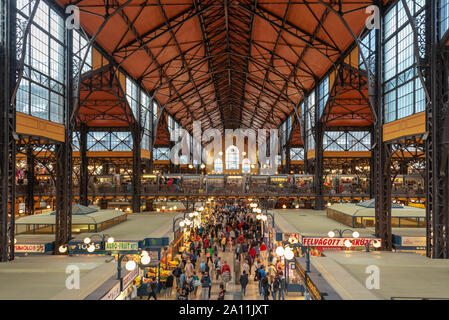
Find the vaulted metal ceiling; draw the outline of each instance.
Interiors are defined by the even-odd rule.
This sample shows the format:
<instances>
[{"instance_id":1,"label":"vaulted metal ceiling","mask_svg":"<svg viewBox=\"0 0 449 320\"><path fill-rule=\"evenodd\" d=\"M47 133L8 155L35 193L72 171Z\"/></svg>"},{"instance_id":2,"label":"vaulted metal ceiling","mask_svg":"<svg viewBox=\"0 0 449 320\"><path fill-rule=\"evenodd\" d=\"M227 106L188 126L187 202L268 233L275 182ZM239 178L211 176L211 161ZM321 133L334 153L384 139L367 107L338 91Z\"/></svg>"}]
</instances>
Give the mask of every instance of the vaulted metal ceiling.
<instances>
[{"instance_id":1,"label":"vaulted metal ceiling","mask_svg":"<svg viewBox=\"0 0 449 320\"><path fill-rule=\"evenodd\" d=\"M90 36L96 35L96 42L129 74L151 92L165 109L188 130L192 130L193 121L202 121L203 130L210 128L277 128L303 99L305 92L313 88L317 82L337 61L354 41L353 37L331 8L341 13L354 34L360 33L368 16L364 10L373 1L353 1L223 0L76 0L56 0L62 7L75 3L81 10L81 25Z\"/></svg>"}]
</instances>

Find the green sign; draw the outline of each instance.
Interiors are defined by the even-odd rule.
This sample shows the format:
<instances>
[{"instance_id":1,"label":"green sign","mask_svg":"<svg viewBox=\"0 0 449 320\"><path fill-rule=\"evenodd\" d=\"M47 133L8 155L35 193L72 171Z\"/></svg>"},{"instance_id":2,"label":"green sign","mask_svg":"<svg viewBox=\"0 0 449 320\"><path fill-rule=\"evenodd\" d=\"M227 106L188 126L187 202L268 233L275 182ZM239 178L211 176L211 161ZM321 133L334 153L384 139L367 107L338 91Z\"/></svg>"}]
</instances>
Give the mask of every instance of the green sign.
<instances>
[{"instance_id":1,"label":"green sign","mask_svg":"<svg viewBox=\"0 0 449 320\"><path fill-rule=\"evenodd\" d=\"M138 242L118 242L108 243L106 242L105 250L110 251L133 251L133 250L137 251L138 249Z\"/></svg>"}]
</instances>

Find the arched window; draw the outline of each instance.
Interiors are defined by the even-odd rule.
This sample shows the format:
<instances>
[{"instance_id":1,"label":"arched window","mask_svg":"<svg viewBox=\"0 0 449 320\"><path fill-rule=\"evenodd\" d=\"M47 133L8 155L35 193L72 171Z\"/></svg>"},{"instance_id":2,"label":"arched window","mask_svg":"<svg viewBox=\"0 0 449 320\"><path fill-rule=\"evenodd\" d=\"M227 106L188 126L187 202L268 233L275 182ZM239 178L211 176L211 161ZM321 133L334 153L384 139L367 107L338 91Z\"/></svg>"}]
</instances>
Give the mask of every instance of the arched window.
<instances>
[{"instance_id":1,"label":"arched window","mask_svg":"<svg viewBox=\"0 0 449 320\"><path fill-rule=\"evenodd\" d=\"M227 148L225 156L226 165L226 169L229 170L238 170L239 168L239 151L237 147L235 146L231 146Z\"/></svg>"},{"instance_id":2,"label":"arched window","mask_svg":"<svg viewBox=\"0 0 449 320\"><path fill-rule=\"evenodd\" d=\"M251 164L249 159L248 158L244 158L246 159L243 159L242 164L242 173L250 173L251 169Z\"/></svg>"},{"instance_id":3,"label":"arched window","mask_svg":"<svg viewBox=\"0 0 449 320\"><path fill-rule=\"evenodd\" d=\"M220 158L216 158L218 159L215 159L214 164L214 171L217 173L222 173L223 171L223 163L221 159Z\"/></svg>"}]
</instances>

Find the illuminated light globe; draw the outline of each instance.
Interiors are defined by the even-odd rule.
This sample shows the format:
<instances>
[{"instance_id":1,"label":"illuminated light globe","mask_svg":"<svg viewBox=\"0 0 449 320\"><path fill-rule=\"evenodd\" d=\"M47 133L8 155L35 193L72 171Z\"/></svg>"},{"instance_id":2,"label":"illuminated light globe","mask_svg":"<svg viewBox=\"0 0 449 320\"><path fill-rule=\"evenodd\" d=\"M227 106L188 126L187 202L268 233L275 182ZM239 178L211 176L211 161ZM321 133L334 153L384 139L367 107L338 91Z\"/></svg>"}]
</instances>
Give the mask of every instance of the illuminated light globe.
<instances>
[{"instance_id":1,"label":"illuminated light globe","mask_svg":"<svg viewBox=\"0 0 449 320\"><path fill-rule=\"evenodd\" d=\"M67 251L67 246L63 245L62 244L59 248L59 252L62 253L68 252Z\"/></svg>"},{"instance_id":2,"label":"illuminated light globe","mask_svg":"<svg viewBox=\"0 0 449 320\"><path fill-rule=\"evenodd\" d=\"M185 222L188 227L191 223L191 221L190 220L186 220Z\"/></svg>"},{"instance_id":3,"label":"illuminated light globe","mask_svg":"<svg viewBox=\"0 0 449 320\"><path fill-rule=\"evenodd\" d=\"M260 218L264 221L268 220L267 219L267 216L264 215Z\"/></svg>"},{"instance_id":4,"label":"illuminated light globe","mask_svg":"<svg viewBox=\"0 0 449 320\"><path fill-rule=\"evenodd\" d=\"M144 256L148 256L149 254L147 251L143 250L141 254L142 258Z\"/></svg>"},{"instance_id":5,"label":"illuminated light globe","mask_svg":"<svg viewBox=\"0 0 449 320\"><path fill-rule=\"evenodd\" d=\"M95 251L95 246L96 245L92 244L87 248L87 251L91 253Z\"/></svg>"},{"instance_id":6,"label":"illuminated light globe","mask_svg":"<svg viewBox=\"0 0 449 320\"><path fill-rule=\"evenodd\" d=\"M107 240L108 243L111 244L115 242L113 241L115 241L113 237L109 237Z\"/></svg>"},{"instance_id":7,"label":"illuminated light globe","mask_svg":"<svg viewBox=\"0 0 449 320\"><path fill-rule=\"evenodd\" d=\"M258 214L256 217L257 220L260 220L261 218L262 217Z\"/></svg>"},{"instance_id":8,"label":"illuminated light globe","mask_svg":"<svg viewBox=\"0 0 449 320\"><path fill-rule=\"evenodd\" d=\"M352 245L351 241L347 240L346 239L344 243L347 248L351 248L352 246Z\"/></svg>"},{"instance_id":9,"label":"illuminated light globe","mask_svg":"<svg viewBox=\"0 0 449 320\"><path fill-rule=\"evenodd\" d=\"M173 209L176 210L177 210L177 206L174 206Z\"/></svg>"},{"instance_id":10,"label":"illuminated light globe","mask_svg":"<svg viewBox=\"0 0 449 320\"><path fill-rule=\"evenodd\" d=\"M88 237L86 237L85 239L84 237L84 242L85 244L89 244L91 241L92 240Z\"/></svg>"},{"instance_id":11,"label":"illuminated light globe","mask_svg":"<svg viewBox=\"0 0 449 320\"><path fill-rule=\"evenodd\" d=\"M191 219L194 215L194 213L190 213L189 216Z\"/></svg>"},{"instance_id":12,"label":"illuminated light globe","mask_svg":"<svg viewBox=\"0 0 449 320\"><path fill-rule=\"evenodd\" d=\"M184 227L185 226L185 222L183 221L182 220L179 224L180 227Z\"/></svg>"},{"instance_id":13,"label":"illuminated light globe","mask_svg":"<svg viewBox=\"0 0 449 320\"><path fill-rule=\"evenodd\" d=\"M285 204L281 207L284 209L286 209L286 205Z\"/></svg>"},{"instance_id":14,"label":"illuminated light globe","mask_svg":"<svg viewBox=\"0 0 449 320\"><path fill-rule=\"evenodd\" d=\"M285 252L284 248L280 246L280 248L279 246L276 250L276 254L279 256L283 256Z\"/></svg>"},{"instance_id":15,"label":"illuminated light globe","mask_svg":"<svg viewBox=\"0 0 449 320\"><path fill-rule=\"evenodd\" d=\"M127 262L125 266L126 270L131 271L135 269L136 267L136 262L132 260L131 260Z\"/></svg>"},{"instance_id":16,"label":"illuminated light globe","mask_svg":"<svg viewBox=\"0 0 449 320\"><path fill-rule=\"evenodd\" d=\"M151 258L148 254L143 256L142 256L141 260L140 260L143 265L147 265L151 262Z\"/></svg>"},{"instance_id":17,"label":"illuminated light globe","mask_svg":"<svg viewBox=\"0 0 449 320\"><path fill-rule=\"evenodd\" d=\"M355 231L352 233L352 235L354 238L358 238L360 236L359 232Z\"/></svg>"},{"instance_id":18,"label":"illuminated light globe","mask_svg":"<svg viewBox=\"0 0 449 320\"><path fill-rule=\"evenodd\" d=\"M333 231L329 231L328 234L329 237L331 238L335 237L335 232Z\"/></svg>"},{"instance_id":19,"label":"illuminated light globe","mask_svg":"<svg viewBox=\"0 0 449 320\"><path fill-rule=\"evenodd\" d=\"M285 258L288 260L292 260L294 257L294 253L290 248L286 248L284 254Z\"/></svg>"}]
</instances>

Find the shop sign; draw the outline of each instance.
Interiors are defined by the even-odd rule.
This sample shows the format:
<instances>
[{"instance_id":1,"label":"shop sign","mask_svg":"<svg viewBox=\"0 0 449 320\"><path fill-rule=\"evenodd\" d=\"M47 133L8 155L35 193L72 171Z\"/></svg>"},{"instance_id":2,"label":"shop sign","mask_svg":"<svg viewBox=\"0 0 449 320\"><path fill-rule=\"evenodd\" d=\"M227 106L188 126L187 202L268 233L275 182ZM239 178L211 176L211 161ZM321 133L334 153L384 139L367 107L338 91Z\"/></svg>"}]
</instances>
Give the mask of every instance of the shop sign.
<instances>
[{"instance_id":1,"label":"shop sign","mask_svg":"<svg viewBox=\"0 0 449 320\"><path fill-rule=\"evenodd\" d=\"M106 242L105 246L105 250L110 251L136 251L139 249L138 242L116 242L110 243Z\"/></svg>"},{"instance_id":2,"label":"shop sign","mask_svg":"<svg viewBox=\"0 0 449 320\"><path fill-rule=\"evenodd\" d=\"M145 242L145 246L147 246L160 247L165 246L169 244L168 238L166 237L162 238L146 238L144 244Z\"/></svg>"},{"instance_id":3,"label":"shop sign","mask_svg":"<svg viewBox=\"0 0 449 320\"><path fill-rule=\"evenodd\" d=\"M367 244L374 240L380 241L380 239L366 238L323 238L317 237L315 238L303 238L301 243L305 246L318 247L345 247L345 243L347 240L351 241L353 247L366 247Z\"/></svg>"},{"instance_id":4,"label":"shop sign","mask_svg":"<svg viewBox=\"0 0 449 320\"><path fill-rule=\"evenodd\" d=\"M44 253L45 251L45 244L15 244L14 249L16 253Z\"/></svg>"},{"instance_id":5,"label":"shop sign","mask_svg":"<svg viewBox=\"0 0 449 320\"><path fill-rule=\"evenodd\" d=\"M401 237L401 246L406 247L426 247L426 237Z\"/></svg>"},{"instance_id":6,"label":"shop sign","mask_svg":"<svg viewBox=\"0 0 449 320\"><path fill-rule=\"evenodd\" d=\"M95 249L94 253L100 250L102 250L101 246L101 242L93 242L88 244L84 244L86 243L79 241L81 242L69 242L69 246L71 251L77 253L81 252L88 253L89 253L87 250L90 246L92 243L95 247Z\"/></svg>"},{"instance_id":7,"label":"shop sign","mask_svg":"<svg viewBox=\"0 0 449 320\"><path fill-rule=\"evenodd\" d=\"M288 242L293 244L294 243L302 243L302 236L298 233L283 233L282 236L282 240L284 241L288 241Z\"/></svg>"},{"instance_id":8,"label":"shop sign","mask_svg":"<svg viewBox=\"0 0 449 320\"><path fill-rule=\"evenodd\" d=\"M121 293L120 288L120 282L119 282L102 298L100 299L103 300L115 300L120 294Z\"/></svg>"}]
</instances>

